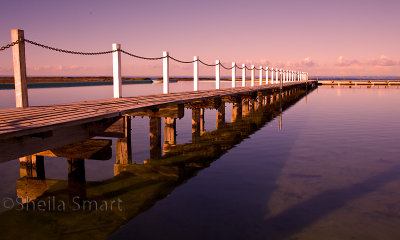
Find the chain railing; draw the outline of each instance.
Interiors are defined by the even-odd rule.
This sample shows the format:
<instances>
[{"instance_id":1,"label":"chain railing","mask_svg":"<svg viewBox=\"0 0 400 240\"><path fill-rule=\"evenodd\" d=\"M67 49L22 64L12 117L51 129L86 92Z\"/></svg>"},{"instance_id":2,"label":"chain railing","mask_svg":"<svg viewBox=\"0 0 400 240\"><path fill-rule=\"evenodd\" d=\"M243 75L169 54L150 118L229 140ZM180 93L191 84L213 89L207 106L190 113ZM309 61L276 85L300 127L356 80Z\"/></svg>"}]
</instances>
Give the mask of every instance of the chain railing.
<instances>
[{"instance_id":1,"label":"chain railing","mask_svg":"<svg viewBox=\"0 0 400 240\"><path fill-rule=\"evenodd\" d=\"M24 39L24 41L33 45L41 47L46 49L55 51L69 54L86 55L100 55L109 54L114 52L118 50L103 51L99 52L85 52L68 50L57 48L49 46L42 44L26 39Z\"/></svg>"},{"instance_id":2,"label":"chain railing","mask_svg":"<svg viewBox=\"0 0 400 240\"><path fill-rule=\"evenodd\" d=\"M253 69L245 65L241 67L236 64L231 67L227 67L220 63L213 64L209 64L201 60L202 59L187 61L181 60L171 56L151 57L146 57L137 55L121 49L105 51L93 52L89 52L69 50L59 48L50 46L33 41L28 39L24 39L23 41L36 46L55 51L69 54L82 55L101 55L110 54L118 51L132 57L145 60L160 60L165 58L169 58L177 62L187 64L193 63L197 61L206 66L213 67L219 65L226 70L230 70L234 68L234 67L241 70L244 68L250 71ZM19 40L16 41L1 47L0 50L1 51L5 50L19 43L21 41ZM261 70L266 71L268 70L260 66L260 68L254 68L254 70ZM280 70L270 68L269 71L276 72L280 72Z\"/></svg>"},{"instance_id":3,"label":"chain railing","mask_svg":"<svg viewBox=\"0 0 400 240\"><path fill-rule=\"evenodd\" d=\"M198 62L209 67L216 67L216 89L219 89L220 85L220 67L226 70L232 70L232 87L236 87L235 69L247 70L252 71L252 79L254 79L253 71L255 70L266 71L266 80L267 85L269 80L268 71L271 71L271 83L281 81L281 88L283 82L296 80L299 81L308 79L308 73L291 71L274 68L275 69L261 66L258 68L251 64L251 68L244 64L240 67L233 61L231 67L224 66L218 59L215 64L207 63L197 57L190 61L181 60L169 55L168 52L164 52L163 56L159 57L144 57L121 49L119 44L113 45L113 50L92 52L69 50L51 46L37 42L24 38L24 30L12 29L12 42L4 46L0 47L0 51L19 45L15 50L24 51L24 47L21 43L26 43L49 50L67 54L82 55L87 55L91 56L100 55L113 54L113 67L114 97L118 98L122 96L121 57L121 53L122 53L128 56L144 60L163 60L163 93L169 93L169 59L180 63L187 64L194 63L194 90L197 91L199 82L199 73ZM17 54L13 58L17 58L19 62L21 62L20 66L14 66L14 71L18 73L15 82L19 81L22 88L18 90L23 95L25 94L27 99L26 84L25 58L24 54L21 55ZM262 72L260 72L260 86L262 83ZM21 106L28 106L25 103Z\"/></svg>"},{"instance_id":4,"label":"chain railing","mask_svg":"<svg viewBox=\"0 0 400 240\"><path fill-rule=\"evenodd\" d=\"M19 43L19 40L15 41L11 43L4 46L0 47L0 51L6 50L7 49Z\"/></svg>"}]
</instances>

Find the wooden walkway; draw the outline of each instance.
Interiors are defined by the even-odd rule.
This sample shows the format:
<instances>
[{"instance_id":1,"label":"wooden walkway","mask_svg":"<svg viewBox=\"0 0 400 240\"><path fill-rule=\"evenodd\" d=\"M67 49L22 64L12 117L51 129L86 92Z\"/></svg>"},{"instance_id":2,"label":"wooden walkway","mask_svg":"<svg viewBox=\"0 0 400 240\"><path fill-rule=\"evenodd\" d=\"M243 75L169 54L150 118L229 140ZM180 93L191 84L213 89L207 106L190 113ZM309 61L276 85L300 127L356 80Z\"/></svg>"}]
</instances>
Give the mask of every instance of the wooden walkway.
<instances>
[{"instance_id":1,"label":"wooden walkway","mask_svg":"<svg viewBox=\"0 0 400 240\"><path fill-rule=\"evenodd\" d=\"M115 117L152 107L160 107L172 104L179 104L214 97L220 97L246 93L256 91L280 88L278 83L260 86L248 87L242 87L214 90L209 90L152 95L107 99L60 104L22 108L0 109L0 140L35 134L56 129L57 128L72 126ZM301 82L292 82L284 83L284 87L305 84L305 80Z\"/></svg>"}]
</instances>

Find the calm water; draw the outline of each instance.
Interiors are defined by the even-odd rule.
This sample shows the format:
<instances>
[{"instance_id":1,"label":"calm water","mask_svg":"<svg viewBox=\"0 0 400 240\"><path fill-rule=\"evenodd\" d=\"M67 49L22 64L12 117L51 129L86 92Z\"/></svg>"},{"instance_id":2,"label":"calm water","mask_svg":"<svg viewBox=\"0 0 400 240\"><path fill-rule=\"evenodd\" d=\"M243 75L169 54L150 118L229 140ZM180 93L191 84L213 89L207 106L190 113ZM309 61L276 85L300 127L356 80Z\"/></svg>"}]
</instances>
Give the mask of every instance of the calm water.
<instances>
[{"instance_id":1,"label":"calm water","mask_svg":"<svg viewBox=\"0 0 400 240\"><path fill-rule=\"evenodd\" d=\"M400 129L399 125L400 111L397 105L400 100L400 89L396 87L320 87L306 94L304 90L293 92L281 100L272 97L272 104L242 103L241 118L237 117L237 104L225 103L225 125L216 128L217 109L206 109L204 113L204 130L192 132L192 109L185 108L185 117L176 121L177 145L169 146L163 139L161 149L168 145L170 150L159 159L150 159L149 117L135 117L132 121L132 161L125 163L116 161L116 139L112 139L112 156L110 160L84 160L85 182L68 179L68 165L65 158L55 157L44 157L45 180L30 179L21 176L19 160L0 163L0 196L3 200L0 209L0 238L9 239L23 238L86 239L227 239L400 239L400 147ZM19 195L48 201L54 197L59 201L70 201L71 193L81 196L82 188L86 198L109 202L121 198L121 208L110 211L74 211L70 209L65 212L49 211L8 209L5 199L14 199ZM64 97L43 98L54 89L36 89L30 91L34 104L41 104L81 100L83 93L87 93L86 99L96 99L102 91L107 92L110 86L99 86L97 90L83 87L58 89L58 96ZM12 91L4 90L0 92L2 107L11 106ZM154 91L143 85L137 93L137 88L127 92L131 95ZM169 129L162 120L161 140ZM190 89L190 83L182 83L181 89Z\"/></svg>"}]
</instances>

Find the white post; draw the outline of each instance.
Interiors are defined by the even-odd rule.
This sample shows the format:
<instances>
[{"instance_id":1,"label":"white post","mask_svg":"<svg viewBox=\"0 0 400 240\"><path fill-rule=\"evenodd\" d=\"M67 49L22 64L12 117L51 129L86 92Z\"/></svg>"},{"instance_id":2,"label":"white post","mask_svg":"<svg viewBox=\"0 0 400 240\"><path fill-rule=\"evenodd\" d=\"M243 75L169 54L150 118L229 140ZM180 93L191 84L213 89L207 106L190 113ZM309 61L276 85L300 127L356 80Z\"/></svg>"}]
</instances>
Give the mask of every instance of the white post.
<instances>
[{"instance_id":1,"label":"white post","mask_svg":"<svg viewBox=\"0 0 400 240\"><path fill-rule=\"evenodd\" d=\"M246 65L244 64L242 64L242 87L245 87L246 85L246 81L245 83L246 79Z\"/></svg>"},{"instance_id":2,"label":"white post","mask_svg":"<svg viewBox=\"0 0 400 240\"><path fill-rule=\"evenodd\" d=\"M254 68L255 68L253 64L251 67L251 86L253 87L254 86L254 82L255 78L254 79L255 75L254 77L255 70Z\"/></svg>"},{"instance_id":3,"label":"white post","mask_svg":"<svg viewBox=\"0 0 400 240\"><path fill-rule=\"evenodd\" d=\"M16 29L11 29L11 42L19 41L19 43L13 46L12 49L13 61L14 73L15 95L16 103L16 107L29 107L28 98L28 94L26 76L26 68L25 53L24 30Z\"/></svg>"},{"instance_id":4,"label":"white post","mask_svg":"<svg viewBox=\"0 0 400 240\"><path fill-rule=\"evenodd\" d=\"M194 56L194 91L198 91L199 84L199 80L198 71L199 71L198 56Z\"/></svg>"},{"instance_id":5,"label":"white post","mask_svg":"<svg viewBox=\"0 0 400 240\"><path fill-rule=\"evenodd\" d=\"M274 70L275 72L274 68L271 68L271 84L274 84Z\"/></svg>"},{"instance_id":6,"label":"white post","mask_svg":"<svg viewBox=\"0 0 400 240\"><path fill-rule=\"evenodd\" d=\"M113 44L112 45L112 50L116 50L118 51L113 52L113 82L114 94L114 98L121 98L122 96L122 89L121 70L121 52L119 51L122 45L115 43Z\"/></svg>"},{"instance_id":7,"label":"white post","mask_svg":"<svg viewBox=\"0 0 400 240\"><path fill-rule=\"evenodd\" d=\"M267 66L266 69L266 83L268 86L268 79L269 81L268 77L269 79L268 73L269 75L269 70Z\"/></svg>"},{"instance_id":8,"label":"white post","mask_svg":"<svg viewBox=\"0 0 400 240\"><path fill-rule=\"evenodd\" d=\"M234 62L232 62L232 88L235 88L236 84L236 78L235 80L236 74L236 63Z\"/></svg>"},{"instance_id":9,"label":"white post","mask_svg":"<svg viewBox=\"0 0 400 240\"><path fill-rule=\"evenodd\" d=\"M169 53L166 51L164 51L163 54L163 88L163 92L164 94L168 94L169 92Z\"/></svg>"},{"instance_id":10,"label":"white post","mask_svg":"<svg viewBox=\"0 0 400 240\"><path fill-rule=\"evenodd\" d=\"M285 70L282 70L282 81L284 84L285 80Z\"/></svg>"},{"instance_id":11,"label":"white post","mask_svg":"<svg viewBox=\"0 0 400 240\"><path fill-rule=\"evenodd\" d=\"M279 69L276 69L276 77L275 81L276 79L276 84L280 83L279 82Z\"/></svg>"},{"instance_id":12,"label":"white post","mask_svg":"<svg viewBox=\"0 0 400 240\"><path fill-rule=\"evenodd\" d=\"M263 71L262 66L260 66L259 73L259 85L262 85L263 75Z\"/></svg>"},{"instance_id":13,"label":"white post","mask_svg":"<svg viewBox=\"0 0 400 240\"><path fill-rule=\"evenodd\" d=\"M220 89L220 61L218 60L216 60L216 89Z\"/></svg>"},{"instance_id":14,"label":"white post","mask_svg":"<svg viewBox=\"0 0 400 240\"><path fill-rule=\"evenodd\" d=\"M286 76L285 82L288 82L289 80L289 70L285 70L285 78Z\"/></svg>"}]
</instances>

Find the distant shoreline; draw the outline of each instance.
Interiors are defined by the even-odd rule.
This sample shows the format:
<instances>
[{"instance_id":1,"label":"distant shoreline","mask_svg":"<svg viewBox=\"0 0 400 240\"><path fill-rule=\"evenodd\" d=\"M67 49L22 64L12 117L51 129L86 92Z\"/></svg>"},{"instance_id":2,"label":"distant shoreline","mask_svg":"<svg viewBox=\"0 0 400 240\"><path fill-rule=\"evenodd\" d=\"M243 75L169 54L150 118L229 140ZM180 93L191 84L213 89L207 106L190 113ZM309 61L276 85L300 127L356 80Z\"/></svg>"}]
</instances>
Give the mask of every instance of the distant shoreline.
<instances>
[{"instance_id":1,"label":"distant shoreline","mask_svg":"<svg viewBox=\"0 0 400 240\"><path fill-rule=\"evenodd\" d=\"M30 83L81 83L85 82L102 83L112 82L114 78L105 76L103 77L89 77L84 76L80 77L27 77L27 82ZM122 77L122 82L149 82L147 83L162 81L161 77L152 78L150 77ZM0 84L14 84L14 77L0 77ZM175 81L193 81L193 78L185 77L170 77L170 80ZM215 78L208 77L205 77L198 79L204 81L211 80L215 80ZM220 80L226 80L228 79L222 78Z\"/></svg>"}]
</instances>

